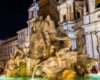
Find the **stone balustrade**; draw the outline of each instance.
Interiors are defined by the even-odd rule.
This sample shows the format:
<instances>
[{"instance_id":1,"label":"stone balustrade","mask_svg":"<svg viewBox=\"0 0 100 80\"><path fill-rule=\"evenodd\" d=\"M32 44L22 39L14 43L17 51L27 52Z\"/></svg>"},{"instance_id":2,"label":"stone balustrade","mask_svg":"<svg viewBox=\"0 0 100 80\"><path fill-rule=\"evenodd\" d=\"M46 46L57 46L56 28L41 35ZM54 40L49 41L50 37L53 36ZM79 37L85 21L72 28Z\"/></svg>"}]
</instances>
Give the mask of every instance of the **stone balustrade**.
<instances>
[{"instance_id":1,"label":"stone balustrade","mask_svg":"<svg viewBox=\"0 0 100 80\"><path fill-rule=\"evenodd\" d=\"M95 10L95 12L88 14L84 16L84 24L88 24L93 23L99 21L100 21L100 8L99 8Z\"/></svg>"}]
</instances>

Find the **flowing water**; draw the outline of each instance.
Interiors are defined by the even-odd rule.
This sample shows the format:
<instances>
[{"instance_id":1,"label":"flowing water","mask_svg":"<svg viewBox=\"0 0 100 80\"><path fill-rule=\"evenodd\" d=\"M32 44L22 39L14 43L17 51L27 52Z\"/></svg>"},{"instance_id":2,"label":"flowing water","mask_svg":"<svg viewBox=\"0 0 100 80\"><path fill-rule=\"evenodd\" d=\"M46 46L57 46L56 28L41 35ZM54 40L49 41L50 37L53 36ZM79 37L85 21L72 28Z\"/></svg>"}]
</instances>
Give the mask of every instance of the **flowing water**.
<instances>
[{"instance_id":1,"label":"flowing water","mask_svg":"<svg viewBox=\"0 0 100 80\"><path fill-rule=\"evenodd\" d=\"M31 80L35 80L34 77L36 71L38 67L42 66L46 67L50 67L47 65L36 65L33 71L32 78Z\"/></svg>"},{"instance_id":2,"label":"flowing water","mask_svg":"<svg viewBox=\"0 0 100 80\"><path fill-rule=\"evenodd\" d=\"M39 78L34 77L36 78L29 77L25 77L17 78L5 78L4 76L0 76L0 80L48 80L50 79ZM75 80L100 80L100 74L90 74L88 78L82 78L82 77L74 79Z\"/></svg>"}]
</instances>

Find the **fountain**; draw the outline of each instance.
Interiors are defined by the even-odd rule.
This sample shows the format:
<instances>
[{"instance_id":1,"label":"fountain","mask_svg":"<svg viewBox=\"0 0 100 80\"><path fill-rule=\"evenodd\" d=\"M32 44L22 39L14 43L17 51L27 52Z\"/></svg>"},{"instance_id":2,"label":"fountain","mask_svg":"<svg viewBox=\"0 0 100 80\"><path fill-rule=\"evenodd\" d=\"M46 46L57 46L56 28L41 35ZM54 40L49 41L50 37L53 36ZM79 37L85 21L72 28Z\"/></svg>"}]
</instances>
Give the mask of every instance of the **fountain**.
<instances>
[{"instance_id":1,"label":"fountain","mask_svg":"<svg viewBox=\"0 0 100 80\"><path fill-rule=\"evenodd\" d=\"M85 77L90 73L90 69L96 61L94 59L90 59L88 55L84 53L85 54L81 53L82 54L77 53L77 51L72 51L71 48L72 44L71 41L64 31L60 30L59 31L55 28L55 24L54 24L53 20L51 20L50 16L46 16L48 17L44 19L41 17L37 18L34 22L33 24L32 31L30 38L30 40L28 44L31 44L25 49L20 49L17 45L17 48L14 54L15 55L11 55L11 60L9 60L7 66L6 64L5 72L5 76L8 77L14 77L12 78L18 77L22 77L20 78L26 77L23 79L26 80L47 80L51 79L56 80L68 80L73 79L78 76ZM42 79L37 79L37 77L39 77ZM31 77L27 79L25 79L27 77ZM35 28L35 32L34 30ZM27 48L27 52L26 50Z\"/></svg>"}]
</instances>

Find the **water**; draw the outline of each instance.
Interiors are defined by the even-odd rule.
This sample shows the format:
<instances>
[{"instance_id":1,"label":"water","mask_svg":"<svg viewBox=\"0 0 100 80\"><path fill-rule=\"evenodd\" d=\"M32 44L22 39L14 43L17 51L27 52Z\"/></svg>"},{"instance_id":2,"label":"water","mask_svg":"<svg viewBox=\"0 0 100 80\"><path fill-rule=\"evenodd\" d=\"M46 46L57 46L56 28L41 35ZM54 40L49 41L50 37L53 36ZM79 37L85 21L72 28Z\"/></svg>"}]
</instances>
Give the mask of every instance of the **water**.
<instances>
[{"instance_id":1,"label":"water","mask_svg":"<svg viewBox=\"0 0 100 80\"><path fill-rule=\"evenodd\" d=\"M99 80L100 80L100 74L91 74L89 75L90 79Z\"/></svg>"},{"instance_id":2,"label":"water","mask_svg":"<svg viewBox=\"0 0 100 80\"><path fill-rule=\"evenodd\" d=\"M15 78L5 78L4 76L0 76L0 80L50 80L48 79L40 78L36 78L32 79L32 77L27 77Z\"/></svg>"},{"instance_id":3,"label":"water","mask_svg":"<svg viewBox=\"0 0 100 80\"><path fill-rule=\"evenodd\" d=\"M27 77L15 78L5 78L4 76L0 76L0 80L50 80L48 79L40 78L36 78L32 79L32 77ZM81 77L79 78L73 79L76 80L100 80L100 75L98 74L99 75L94 74L90 74L89 76L90 77L85 79Z\"/></svg>"}]
</instances>

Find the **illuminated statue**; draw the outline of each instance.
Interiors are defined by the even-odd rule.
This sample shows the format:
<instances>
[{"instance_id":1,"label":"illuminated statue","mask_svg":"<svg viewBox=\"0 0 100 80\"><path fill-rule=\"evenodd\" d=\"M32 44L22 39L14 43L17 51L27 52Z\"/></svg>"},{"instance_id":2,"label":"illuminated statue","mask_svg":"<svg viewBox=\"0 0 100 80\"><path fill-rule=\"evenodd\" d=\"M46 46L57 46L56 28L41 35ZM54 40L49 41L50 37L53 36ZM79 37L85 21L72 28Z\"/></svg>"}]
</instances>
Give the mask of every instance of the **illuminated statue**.
<instances>
[{"instance_id":1,"label":"illuminated statue","mask_svg":"<svg viewBox=\"0 0 100 80\"><path fill-rule=\"evenodd\" d=\"M34 17L38 16L37 15L37 13L39 9L38 3L37 5L36 0L33 0L34 4L35 4L34 13Z\"/></svg>"}]
</instances>

